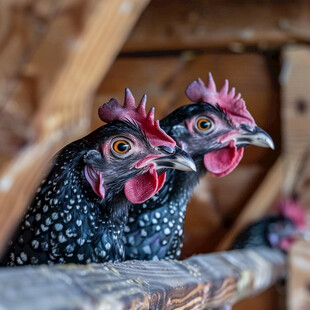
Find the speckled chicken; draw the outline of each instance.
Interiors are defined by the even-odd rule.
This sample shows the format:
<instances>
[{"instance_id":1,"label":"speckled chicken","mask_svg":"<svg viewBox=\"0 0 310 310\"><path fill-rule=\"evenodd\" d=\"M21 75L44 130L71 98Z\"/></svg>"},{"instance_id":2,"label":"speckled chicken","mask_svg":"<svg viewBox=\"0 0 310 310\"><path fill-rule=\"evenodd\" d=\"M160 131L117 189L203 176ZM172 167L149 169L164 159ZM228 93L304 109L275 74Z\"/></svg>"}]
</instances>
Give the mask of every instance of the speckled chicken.
<instances>
[{"instance_id":1,"label":"speckled chicken","mask_svg":"<svg viewBox=\"0 0 310 310\"><path fill-rule=\"evenodd\" d=\"M237 237L233 243L231 249L238 249L253 248L261 246L276 248L286 252L289 249L305 227L306 219L305 211L303 209L296 201L290 199L286 199L279 204L277 208L277 213L273 215L269 215L247 226Z\"/></svg>"},{"instance_id":2,"label":"speckled chicken","mask_svg":"<svg viewBox=\"0 0 310 310\"><path fill-rule=\"evenodd\" d=\"M146 96L144 96L137 109L132 95L127 88L123 107L114 98L99 108L99 115L107 124L99 128L87 136L66 146L58 153L53 167L45 180L43 180L18 231L5 256L1 261L2 265L46 264L59 263L88 263L93 262L120 261L124 259L123 235L124 224L126 223L129 203L141 203L155 194L163 185L165 181L167 168L175 168L187 170L195 169L194 161L159 127L158 121L154 122L154 108L147 115L145 110Z\"/></svg>"},{"instance_id":3,"label":"speckled chicken","mask_svg":"<svg viewBox=\"0 0 310 310\"><path fill-rule=\"evenodd\" d=\"M255 145L273 148L273 143L269 135L257 126L253 118L246 108L245 103L240 94L236 95L233 87L230 92L227 79L222 89L218 92L214 81L210 73L208 87L200 78L189 85L186 91L187 96L194 104L182 106L160 121L161 126L177 143L181 147L188 152L195 162L197 169L197 173L192 173L173 171L168 171L166 183L160 191L150 199L138 207L133 205L130 207L128 223L125 229L126 241L125 251L127 259L140 259L153 260L167 258L177 259L181 252L183 236L183 228L187 203L200 177L208 171L218 177L224 176L233 171L242 158L244 147L248 145Z\"/></svg>"}]
</instances>

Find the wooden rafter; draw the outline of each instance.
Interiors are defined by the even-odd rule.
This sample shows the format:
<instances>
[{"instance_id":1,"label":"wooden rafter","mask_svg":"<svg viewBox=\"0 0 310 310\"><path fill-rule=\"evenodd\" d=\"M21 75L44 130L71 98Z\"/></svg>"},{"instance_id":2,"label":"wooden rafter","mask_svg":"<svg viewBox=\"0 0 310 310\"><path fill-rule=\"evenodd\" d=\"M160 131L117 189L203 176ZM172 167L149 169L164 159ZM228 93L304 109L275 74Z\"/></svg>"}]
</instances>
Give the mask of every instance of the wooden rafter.
<instances>
[{"instance_id":1,"label":"wooden rafter","mask_svg":"<svg viewBox=\"0 0 310 310\"><path fill-rule=\"evenodd\" d=\"M257 2L243 0L238 2L226 0L211 1L195 0L180 3L176 0L157 0L150 3L150 9L143 14L137 26L124 47L124 51L129 52L140 50L141 51L200 49L224 48L241 53L248 47L255 46L262 49L278 48L289 42L304 42L310 40L309 30L310 24L310 5L308 1L288 1L284 2L270 1L263 1L257 6Z\"/></svg>"}]
</instances>

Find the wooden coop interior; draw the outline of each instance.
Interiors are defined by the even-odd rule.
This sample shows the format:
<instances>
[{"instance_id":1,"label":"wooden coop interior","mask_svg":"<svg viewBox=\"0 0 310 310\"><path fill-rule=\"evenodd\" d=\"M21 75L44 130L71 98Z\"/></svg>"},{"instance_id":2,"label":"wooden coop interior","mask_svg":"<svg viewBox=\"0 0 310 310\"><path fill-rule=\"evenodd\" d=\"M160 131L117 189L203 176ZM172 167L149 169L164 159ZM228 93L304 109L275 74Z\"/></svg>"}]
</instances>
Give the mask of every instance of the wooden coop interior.
<instances>
[{"instance_id":1,"label":"wooden coop interior","mask_svg":"<svg viewBox=\"0 0 310 310\"><path fill-rule=\"evenodd\" d=\"M182 260L192 257L184 262L193 262L196 254L226 251L234 238L247 224L272 211L277 200L284 195L296 195L306 209L310 209L310 160L309 156L310 128L310 1L247 0L230 1L140 0L0 0L0 254L21 219L33 194L55 153L66 144L83 136L103 124L97 113L98 107L112 97L122 100L125 88L129 87L138 100L145 92L148 96L148 107L154 107L159 120L178 107L190 103L185 94L186 85L199 77L206 81L210 71L219 87L227 80L240 92L257 124L270 134L275 143L275 150L248 147L240 164L231 174L221 179L208 175L201 180L187 210ZM274 310L279 309L308 309L310 300L310 250L307 241L298 241L290 252L288 262L284 262L282 257L269 261L276 265L274 277L287 269L286 285L277 285L252 298L239 301L233 308L237 310L254 309ZM179 309L202 309L207 304L188 304L180 297L172 302ZM136 308L143 309L143 299L136 298ZM267 259L268 253L262 251L260 255ZM95 266L94 270L100 275L101 269Z\"/></svg>"}]
</instances>

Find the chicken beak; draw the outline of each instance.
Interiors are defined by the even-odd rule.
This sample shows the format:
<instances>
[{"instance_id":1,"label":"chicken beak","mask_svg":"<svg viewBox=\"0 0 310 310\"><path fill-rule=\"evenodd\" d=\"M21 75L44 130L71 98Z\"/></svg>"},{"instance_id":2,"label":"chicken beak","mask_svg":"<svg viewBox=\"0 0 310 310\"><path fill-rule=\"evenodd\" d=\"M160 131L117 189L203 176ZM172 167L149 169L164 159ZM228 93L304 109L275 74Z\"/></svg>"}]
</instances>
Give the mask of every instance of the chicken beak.
<instances>
[{"instance_id":1,"label":"chicken beak","mask_svg":"<svg viewBox=\"0 0 310 310\"><path fill-rule=\"evenodd\" d=\"M245 129L245 133L242 133L234 136L235 142L236 140L236 145L238 148L243 147L250 145L254 145L266 148L271 148L273 151L275 148L274 143L271 137L264 130L257 126L255 126L254 130L251 131L247 129Z\"/></svg>"},{"instance_id":2,"label":"chicken beak","mask_svg":"<svg viewBox=\"0 0 310 310\"><path fill-rule=\"evenodd\" d=\"M184 171L195 171L196 173L196 166L192 158L183 150L180 147L176 146L174 152L169 155L157 158L152 161L156 164L156 170L165 169L169 168Z\"/></svg>"}]
</instances>

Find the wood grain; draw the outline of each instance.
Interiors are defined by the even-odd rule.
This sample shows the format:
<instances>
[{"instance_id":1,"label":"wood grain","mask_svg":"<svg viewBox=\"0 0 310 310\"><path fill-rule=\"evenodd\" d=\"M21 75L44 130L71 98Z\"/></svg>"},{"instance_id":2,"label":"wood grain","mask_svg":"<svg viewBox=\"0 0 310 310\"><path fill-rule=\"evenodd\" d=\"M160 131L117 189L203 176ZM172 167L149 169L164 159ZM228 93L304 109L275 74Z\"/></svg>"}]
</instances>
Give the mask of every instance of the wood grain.
<instances>
[{"instance_id":1,"label":"wood grain","mask_svg":"<svg viewBox=\"0 0 310 310\"><path fill-rule=\"evenodd\" d=\"M288 278L287 293L287 310L305 310L309 308L310 300L310 279L309 275L310 261L310 251L309 242L304 241L296 242L290 252L289 263L289 267L290 273Z\"/></svg>"},{"instance_id":2,"label":"wood grain","mask_svg":"<svg viewBox=\"0 0 310 310\"><path fill-rule=\"evenodd\" d=\"M310 13L310 5L308 1L277 1L267 0L258 2L245 0L233 1L226 0L210 1L196 0L192 1L164 0L153 1L148 9L142 16L135 30L130 37L124 48L125 52L144 51L153 51L195 49L217 49L222 48L241 53L249 47L254 47L264 50L278 48L287 43L309 41Z\"/></svg>"},{"instance_id":3,"label":"wood grain","mask_svg":"<svg viewBox=\"0 0 310 310\"><path fill-rule=\"evenodd\" d=\"M260 293L282 277L284 273L285 263L285 258L282 253L264 248L253 250L235 251L223 253L195 256L183 261L130 261L112 264L108 263L100 265L93 264L85 266L69 265L11 268L0 268L0 307L6 309L93 309L202 309L208 307L217 307L225 303L233 303L241 299Z\"/></svg>"}]
</instances>

